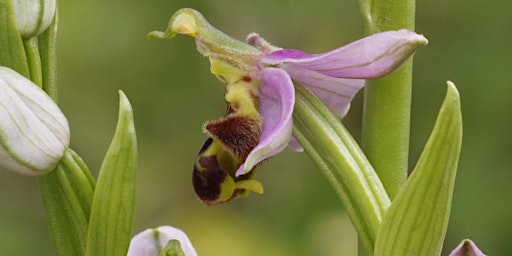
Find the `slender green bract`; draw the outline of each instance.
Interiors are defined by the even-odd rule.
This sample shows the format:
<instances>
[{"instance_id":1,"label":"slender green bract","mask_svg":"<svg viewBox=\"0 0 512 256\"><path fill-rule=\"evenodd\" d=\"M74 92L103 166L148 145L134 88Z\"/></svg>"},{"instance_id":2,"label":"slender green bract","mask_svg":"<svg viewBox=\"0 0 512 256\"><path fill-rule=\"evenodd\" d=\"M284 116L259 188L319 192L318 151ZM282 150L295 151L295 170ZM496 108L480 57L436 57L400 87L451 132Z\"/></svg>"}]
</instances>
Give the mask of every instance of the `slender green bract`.
<instances>
[{"instance_id":1,"label":"slender green bract","mask_svg":"<svg viewBox=\"0 0 512 256\"><path fill-rule=\"evenodd\" d=\"M447 94L438 116L436 124L430 137L411 176L393 201L385 216L378 233L375 248L375 255L381 256L408 255L427 256L440 255L449 219L454 184L462 139L462 121L459 95L454 85L449 82Z\"/></svg>"},{"instance_id":2,"label":"slender green bract","mask_svg":"<svg viewBox=\"0 0 512 256\"><path fill-rule=\"evenodd\" d=\"M390 203L389 199L380 180L360 148L339 120L319 99L306 89L296 85L296 100L294 112L294 125L293 134L303 147L305 151L322 171L337 193L349 215L359 235L360 240L368 253L372 253L378 229L385 213Z\"/></svg>"},{"instance_id":3,"label":"slender green bract","mask_svg":"<svg viewBox=\"0 0 512 256\"><path fill-rule=\"evenodd\" d=\"M54 170L46 175L42 176L38 179L42 195L52 241L55 250L55 254L59 256L76 255L84 255L86 242L89 217L95 184L89 170L81 158L69 148L62 159Z\"/></svg>"},{"instance_id":4,"label":"slender green bract","mask_svg":"<svg viewBox=\"0 0 512 256\"><path fill-rule=\"evenodd\" d=\"M105 255L114 256L125 256L128 250L131 237L135 202L135 176L137 152L136 151L136 136L133 119L132 109L130 104L124 93L120 92L119 115L116 131L113 139L101 167L93 200L92 205L88 234L86 255L91 256L101 256Z\"/></svg>"}]
</instances>

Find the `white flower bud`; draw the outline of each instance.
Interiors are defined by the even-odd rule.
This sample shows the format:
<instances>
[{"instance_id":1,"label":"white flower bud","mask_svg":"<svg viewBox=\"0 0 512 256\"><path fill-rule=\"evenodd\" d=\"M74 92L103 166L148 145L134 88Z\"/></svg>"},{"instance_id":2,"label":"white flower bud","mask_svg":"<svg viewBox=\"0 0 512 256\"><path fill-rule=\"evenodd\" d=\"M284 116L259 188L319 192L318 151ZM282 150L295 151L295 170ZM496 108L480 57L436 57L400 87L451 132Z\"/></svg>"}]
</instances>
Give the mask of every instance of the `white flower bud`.
<instances>
[{"instance_id":1,"label":"white flower bud","mask_svg":"<svg viewBox=\"0 0 512 256\"><path fill-rule=\"evenodd\" d=\"M15 20L19 31L23 38L29 38L37 35L45 31L50 25L55 15L56 9L56 0L12 0L12 5L14 13Z\"/></svg>"},{"instance_id":2,"label":"white flower bud","mask_svg":"<svg viewBox=\"0 0 512 256\"><path fill-rule=\"evenodd\" d=\"M64 115L54 101L41 89L27 78L8 68L0 66L0 169L13 171L25 175L34 176L41 175L53 170L69 145L70 135L68 122Z\"/></svg>"},{"instance_id":3,"label":"white flower bud","mask_svg":"<svg viewBox=\"0 0 512 256\"><path fill-rule=\"evenodd\" d=\"M197 256L197 254L186 234L182 230L175 228L171 226L161 226L154 229L147 229L139 233L132 238L127 256L159 256L160 250L164 248L170 240L179 240L181 248L185 256Z\"/></svg>"}]
</instances>

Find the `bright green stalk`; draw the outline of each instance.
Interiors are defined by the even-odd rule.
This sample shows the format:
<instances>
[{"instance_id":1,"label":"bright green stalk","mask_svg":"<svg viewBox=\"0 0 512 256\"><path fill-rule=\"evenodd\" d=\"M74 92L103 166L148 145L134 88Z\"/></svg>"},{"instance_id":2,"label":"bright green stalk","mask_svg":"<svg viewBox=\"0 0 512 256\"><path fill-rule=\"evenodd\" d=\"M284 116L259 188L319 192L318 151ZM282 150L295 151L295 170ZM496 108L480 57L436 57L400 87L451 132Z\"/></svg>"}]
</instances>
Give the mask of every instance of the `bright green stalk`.
<instances>
[{"instance_id":1,"label":"bright green stalk","mask_svg":"<svg viewBox=\"0 0 512 256\"><path fill-rule=\"evenodd\" d=\"M391 199L395 196L407 178L410 124L410 114L412 79L412 59L409 59L400 69L385 77L368 81L365 90L362 130L362 144L363 150L377 172ZM368 35L389 30L395 30L403 28L414 30L415 8L415 0L359 0L365 24L365 30Z\"/></svg>"},{"instance_id":2,"label":"bright green stalk","mask_svg":"<svg viewBox=\"0 0 512 256\"><path fill-rule=\"evenodd\" d=\"M304 88L296 86L296 101L294 111L294 125L293 134L303 147L305 151L322 171L338 195L350 217L359 235L360 240L364 246L366 251L372 254L378 228L380 227L381 221L390 203L389 199L380 180L358 145L336 116L315 96Z\"/></svg>"},{"instance_id":3,"label":"bright green stalk","mask_svg":"<svg viewBox=\"0 0 512 256\"><path fill-rule=\"evenodd\" d=\"M25 49L25 54L26 52L28 67L29 65L30 78L33 82L42 88L43 83L42 79L41 60L39 50L38 41L36 37L31 37L33 38L25 39L23 42Z\"/></svg>"}]
</instances>

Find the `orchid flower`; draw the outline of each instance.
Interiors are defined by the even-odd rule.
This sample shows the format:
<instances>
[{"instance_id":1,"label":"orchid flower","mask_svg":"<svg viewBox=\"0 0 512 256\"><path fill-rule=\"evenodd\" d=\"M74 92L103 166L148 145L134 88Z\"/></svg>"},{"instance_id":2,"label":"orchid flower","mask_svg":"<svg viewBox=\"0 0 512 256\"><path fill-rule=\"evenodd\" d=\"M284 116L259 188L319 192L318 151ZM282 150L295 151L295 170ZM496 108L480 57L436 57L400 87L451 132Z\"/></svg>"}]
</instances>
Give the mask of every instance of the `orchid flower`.
<instances>
[{"instance_id":1,"label":"orchid flower","mask_svg":"<svg viewBox=\"0 0 512 256\"><path fill-rule=\"evenodd\" d=\"M132 238L127 255L128 256L148 256L171 255L198 256L186 233L179 229L171 226L161 226L154 229L147 229L139 233Z\"/></svg>"},{"instance_id":2,"label":"orchid flower","mask_svg":"<svg viewBox=\"0 0 512 256\"><path fill-rule=\"evenodd\" d=\"M222 203L251 192L263 193L262 185L253 179L254 168L263 161L277 154L288 147L299 152L301 148L292 136L293 121L292 116L295 99L295 86L304 86L321 99L334 112L341 118L347 113L351 101L355 95L365 84L365 79L380 77L392 72L414 53L417 48L427 44L427 40L423 36L407 30L389 31L373 35L344 46L322 54L309 54L295 49L282 49L270 44L256 34L250 34L246 43L233 39L210 25L198 11L191 9L180 9L172 16L166 31L162 32L155 31L148 34L149 38L170 38L177 34L184 34L195 38L197 48L200 53L211 60L211 72L226 84L225 100L228 104L226 116L218 120L207 122L204 126L205 133L210 136L200 151L194 167L193 184L197 195L206 204Z\"/></svg>"}]
</instances>

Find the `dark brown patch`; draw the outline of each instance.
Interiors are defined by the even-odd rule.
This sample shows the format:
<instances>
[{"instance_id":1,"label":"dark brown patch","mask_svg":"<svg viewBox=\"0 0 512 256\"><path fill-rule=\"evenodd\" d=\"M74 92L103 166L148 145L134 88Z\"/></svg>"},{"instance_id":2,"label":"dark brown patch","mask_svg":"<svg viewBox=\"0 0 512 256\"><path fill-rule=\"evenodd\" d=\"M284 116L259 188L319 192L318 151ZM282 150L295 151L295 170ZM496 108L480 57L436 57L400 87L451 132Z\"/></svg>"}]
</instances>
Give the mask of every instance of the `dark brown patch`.
<instances>
[{"instance_id":1,"label":"dark brown patch","mask_svg":"<svg viewBox=\"0 0 512 256\"><path fill-rule=\"evenodd\" d=\"M217 160L215 155L211 156L205 156L207 157L198 156L197 162L194 166L193 175L193 185L195 192L201 201L207 205L211 205L216 203L221 193L221 185L227 177L227 173L223 171ZM207 170L202 170L198 169L198 165L202 168Z\"/></svg>"},{"instance_id":2,"label":"dark brown patch","mask_svg":"<svg viewBox=\"0 0 512 256\"><path fill-rule=\"evenodd\" d=\"M261 129L259 120L256 120L246 116L227 116L218 120L209 122L205 125L205 129L218 139L234 154L236 155L239 160L244 161L252 149L258 145L261 134Z\"/></svg>"}]
</instances>

